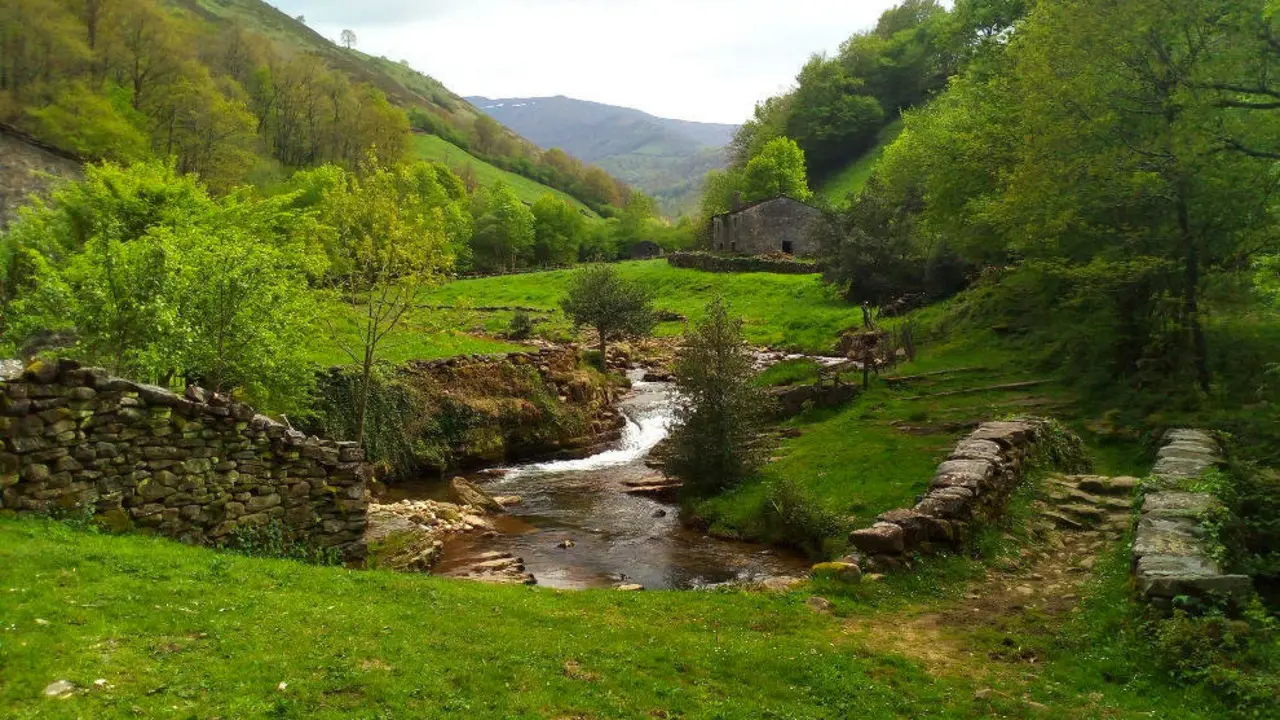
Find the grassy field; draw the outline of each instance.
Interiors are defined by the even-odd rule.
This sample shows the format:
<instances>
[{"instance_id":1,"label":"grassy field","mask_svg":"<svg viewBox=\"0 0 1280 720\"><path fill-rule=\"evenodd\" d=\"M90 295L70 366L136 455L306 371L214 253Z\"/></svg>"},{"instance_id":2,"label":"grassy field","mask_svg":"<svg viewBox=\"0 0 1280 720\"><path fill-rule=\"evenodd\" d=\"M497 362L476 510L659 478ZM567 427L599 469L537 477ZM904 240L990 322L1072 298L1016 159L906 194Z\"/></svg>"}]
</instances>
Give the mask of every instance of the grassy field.
<instances>
[{"instance_id":1,"label":"grassy field","mask_svg":"<svg viewBox=\"0 0 1280 720\"><path fill-rule=\"evenodd\" d=\"M866 525L885 510L908 506L925 490L936 466L973 423L1016 414L1048 415L1064 420L1088 440L1101 473L1144 474L1146 459L1137 444L1105 444L1086 430L1084 415L1070 389L1020 362L1020 355L993 337L970 337L960 342L922 343L917 360L884 372L888 376L914 376L943 371L960 371L890 386L875 377L869 390L841 409L808 411L785 424L798 435L782 439L771 460L756 478L733 491L700 504L696 510L718 534L770 541L778 540L767 521L770 512L769 487L783 480L791 481L818 507L846 520L848 525ZM773 371L774 380L805 379L802 368L791 367ZM1043 385L1008 390L984 388L1037 380L1050 380ZM828 551L839 552L841 537L832 536ZM843 377L845 382L860 384L857 373Z\"/></svg>"},{"instance_id":2,"label":"grassy field","mask_svg":"<svg viewBox=\"0 0 1280 720\"><path fill-rule=\"evenodd\" d=\"M147 717L785 718L1002 717L1223 718L1224 708L1201 694L1172 687L1153 671L1150 650L1135 640L1124 601L1123 557L1099 567L1083 615L1005 635L1003 642L1038 642L1037 664L986 654L992 637L964 636L972 651L953 668L934 668L884 647L860 629L871 623L897 624L905 614L961 602L967 581L981 576L981 565L958 557L940 561L924 571L842 589L822 586L774 596L733 591L563 592L537 588L501 587L422 576L316 567L291 562L240 557L151 538L107 536L47 521L0 519L0 707L12 718ZM835 616L812 612L804 602L816 590L835 600ZM62 679L79 689L65 700L41 697L45 687Z\"/></svg>"},{"instance_id":3,"label":"grassy field","mask_svg":"<svg viewBox=\"0 0 1280 720\"><path fill-rule=\"evenodd\" d=\"M718 292L730 302L731 310L744 318L744 333L751 343L814 353L832 353L839 332L861 320L861 313L831 292L816 275L724 274L673 268L662 260L623 262L615 266L623 276L647 284L655 293L655 307L693 319L699 318L707 302ZM562 270L456 281L422 293L419 308L408 316L406 325L391 336L382 358L394 362L478 353L501 353L520 349L519 345L495 338L507 329L514 313L510 311L478 311L482 307L526 307L546 311L535 315L540 335L560 340L573 339L571 324L558 308L573 270ZM317 364L332 365L351 361L329 337L326 325L310 355ZM659 337L679 334L684 327L682 322L664 322L655 329ZM339 328L347 328L348 344L354 339L354 331L341 308L328 314L338 319Z\"/></svg>"},{"instance_id":4,"label":"grassy field","mask_svg":"<svg viewBox=\"0 0 1280 720\"><path fill-rule=\"evenodd\" d=\"M565 193L541 184L533 180L497 167L475 157L466 151L441 138L428 134L414 133L412 140L413 149L418 158L444 163L455 171L468 166L473 169L480 184L487 187L503 182L512 189L520 200L529 203L534 203L545 194L550 193L566 201L573 207L591 217L599 217L580 201Z\"/></svg>"},{"instance_id":5,"label":"grassy field","mask_svg":"<svg viewBox=\"0 0 1280 720\"><path fill-rule=\"evenodd\" d=\"M874 169L887 147L896 139L903 129L903 121L899 119L884 127L878 135L876 145L850 165L826 180L815 190L817 197L835 206L846 206L850 195L858 195L869 179Z\"/></svg>"},{"instance_id":6,"label":"grassy field","mask_svg":"<svg viewBox=\"0 0 1280 720\"><path fill-rule=\"evenodd\" d=\"M831 352L840 331L860 321L860 310L851 306L826 287L817 275L784 275L765 273L727 274L674 268L661 260L621 262L615 266L622 276L643 283L653 291L657 308L682 315L691 320L697 319L713 296L720 294L729 302L731 311L744 319L744 332L751 343L818 353ZM440 304L469 304L473 306L520 306L556 310L567 286L571 271L566 270L459 281L438 288L424 298L424 302ZM658 335L678 334L682 323L672 322L659 325Z\"/></svg>"}]
</instances>

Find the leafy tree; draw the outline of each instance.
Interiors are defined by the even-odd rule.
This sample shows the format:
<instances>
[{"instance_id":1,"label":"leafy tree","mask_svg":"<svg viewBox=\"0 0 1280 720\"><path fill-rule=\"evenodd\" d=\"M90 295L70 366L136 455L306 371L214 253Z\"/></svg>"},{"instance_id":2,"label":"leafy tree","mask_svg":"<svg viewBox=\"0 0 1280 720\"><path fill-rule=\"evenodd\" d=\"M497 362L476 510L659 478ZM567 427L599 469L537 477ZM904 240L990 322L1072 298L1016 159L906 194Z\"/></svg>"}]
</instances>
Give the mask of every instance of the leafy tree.
<instances>
[{"instance_id":1,"label":"leafy tree","mask_svg":"<svg viewBox=\"0 0 1280 720\"><path fill-rule=\"evenodd\" d=\"M80 339L74 355L143 380L168 384L181 379L198 381L218 390L241 392L273 409L292 410L305 402L312 372L303 354L312 315L306 278L318 270L309 241L314 226L305 218L286 209L292 196L262 200L247 196L215 200L189 176L178 175L171 166L154 163L124 169L110 165L89 167L85 181L59 189L55 203L29 209L3 240L7 249L5 334L16 343L34 329L71 329Z\"/></svg>"},{"instance_id":2,"label":"leafy tree","mask_svg":"<svg viewBox=\"0 0 1280 720\"><path fill-rule=\"evenodd\" d=\"M772 140L766 144L761 153L748 162L743 175L744 200L750 202L781 195L806 202L813 197L807 183L804 153L793 140L784 137Z\"/></svg>"},{"instance_id":3,"label":"leafy tree","mask_svg":"<svg viewBox=\"0 0 1280 720\"><path fill-rule=\"evenodd\" d=\"M731 318L724 299L717 297L707 306L703 319L686 329L674 366L678 398L666 469L684 481L684 492L695 497L711 495L737 485L757 469L762 459L757 442L769 401L761 389L755 386L752 356L742 336L740 319Z\"/></svg>"},{"instance_id":4,"label":"leafy tree","mask_svg":"<svg viewBox=\"0 0 1280 720\"><path fill-rule=\"evenodd\" d=\"M353 328L330 322L331 336L360 368L361 376L357 399L355 441L363 443L372 372L388 336L402 324L407 313L413 308L420 290L441 280L451 267L450 245L440 210L426 207L411 189L415 180L403 171L375 168L364 176L348 175L343 184L326 192L320 218L334 232L334 268L328 280L338 299L352 310Z\"/></svg>"},{"instance_id":5,"label":"leafy tree","mask_svg":"<svg viewBox=\"0 0 1280 720\"><path fill-rule=\"evenodd\" d=\"M877 99L861 92L862 82L848 74L839 62L815 55L798 75L798 86L792 97L792 110L787 121L787 133L804 152L811 170L816 174L840 166L849 158L859 155L873 144L877 132L885 120L885 113Z\"/></svg>"},{"instance_id":6,"label":"leafy tree","mask_svg":"<svg viewBox=\"0 0 1280 720\"><path fill-rule=\"evenodd\" d=\"M54 94L53 99L42 107L27 109L27 115L33 120L35 132L49 143L72 151L87 158L111 160L126 163L147 158L150 154L149 139L145 129L145 118L130 107L127 92L117 88L106 94L97 93L80 80L66 84Z\"/></svg>"},{"instance_id":7,"label":"leafy tree","mask_svg":"<svg viewBox=\"0 0 1280 720\"><path fill-rule=\"evenodd\" d=\"M531 258L535 240L535 219L533 213L506 184L498 184L482 197L486 198L481 206L473 203L473 214L475 218L475 232L472 241L473 262L477 269L488 271L514 270L526 263Z\"/></svg>"},{"instance_id":8,"label":"leafy tree","mask_svg":"<svg viewBox=\"0 0 1280 720\"><path fill-rule=\"evenodd\" d=\"M565 201L547 192L533 206L535 241L533 251L534 262L541 265L561 265L570 263L577 259L579 249L585 229L585 222L581 215Z\"/></svg>"},{"instance_id":9,"label":"leafy tree","mask_svg":"<svg viewBox=\"0 0 1280 720\"><path fill-rule=\"evenodd\" d=\"M652 307L652 293L642 284L622 278L611 265L590 265L574 272L561 306L577 327L589 326L596 329L602 364L606 360L607 345L610 341L647 335L656 322Z\"/></svg>"}]
</instances>

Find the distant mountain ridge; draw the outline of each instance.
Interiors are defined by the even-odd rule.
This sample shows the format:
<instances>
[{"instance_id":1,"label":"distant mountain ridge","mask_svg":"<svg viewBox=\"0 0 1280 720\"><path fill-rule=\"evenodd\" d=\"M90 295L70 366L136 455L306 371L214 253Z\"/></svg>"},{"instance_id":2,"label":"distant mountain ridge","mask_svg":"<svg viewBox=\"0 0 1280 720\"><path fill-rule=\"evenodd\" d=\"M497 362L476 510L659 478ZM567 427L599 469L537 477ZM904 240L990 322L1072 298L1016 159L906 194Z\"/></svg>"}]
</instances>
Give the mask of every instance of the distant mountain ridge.
<instances>
[{"instance_id":1,"label":"distant mountain ridge","mask_svg":"<svg viewBox=\"0 0 1280 720\"><path fill-rule=\"evenodd\" d=\"M474 106L544 149L559 148L585 162L597 164L615 176L657 198L667 214L672 215L691 209L702 178L708 170L726 166L724 150L737 129L736 125L709 123L662 118L635 109L559 96L532 98L492 98L473 96L464 99Z\"/></svg>"}]
</instances>

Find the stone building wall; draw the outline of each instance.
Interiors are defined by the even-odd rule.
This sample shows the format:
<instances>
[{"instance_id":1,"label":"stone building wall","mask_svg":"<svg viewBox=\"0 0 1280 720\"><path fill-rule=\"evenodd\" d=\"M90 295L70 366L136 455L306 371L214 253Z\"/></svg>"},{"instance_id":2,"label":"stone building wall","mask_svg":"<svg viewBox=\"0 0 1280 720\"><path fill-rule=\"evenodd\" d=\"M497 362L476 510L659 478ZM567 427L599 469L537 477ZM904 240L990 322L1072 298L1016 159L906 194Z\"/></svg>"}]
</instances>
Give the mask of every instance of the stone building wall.
<instances>
[{"instance_id":1,"label":"stone building wall","mask_svg":"<svg viewBox=\"0 0 1280 720\"><path fill-rule=\"evenodd\" d=\"M818 209L787 197L777 197L713 218L713 249L718 252L732 252L748 254L786 253L801 257L816 255L819 250L813 230L822 219L822 213Z\"/></svg>"},{"instance_id":2,"label":"stone building wall","mask_svg":"<svg viewBox=\"0 0 1280 720\"><path fill-rule=\"evenodd\" d=\"M726 256L703 252L675 252L667 256L667 263L673 267L700 270L708 272L738 273L755 272L765 272L779 274L815 274L821 272L821 268L816 262L781 259L770 257L746 257Z\"/></svg>"},{"instance_id":3,"label":"stone building wall","mask_svg":"<svg viewBox=\"0 0 1280 720\"><path fill-rule=\"evenodd\" d=\"M45 194L58 179L79 179L82 174L80 162L65 154L39 144L32 139L0 124L0 231L15 218L19 207L27 202L28 197L33 194Z\"/></svg>"},{"instance_id":4,"label":"stone building wall","mask_svg":"<svg viewBox=\"0 0 1280 720\"><path fill-rule=\"evenodd\" d=\"M863 566L883 570L898 568L914 554L928 554L938 548L956 548L971 536L975 525L1003 514L1011 493L1022 483L1026 464L1032 451L1045 432L1045 421L1037 419L986 422L956 445L948 459L939 466L926 494L911 508L892 510L881 515L873 526L852 532L849 543L860 553Z\"/></svg>"},{"instance_id":5,"label":"stone building wall","mask_svg":"<svg viewBox=\"0 0 1280 720\"><path fill-rule=\"evenodd\" d=\"M27 367L10 360L0 365L0 510L43 513L89 509L112 529L146 529L189 542L215 544L225 541L238 529L265 525L276 519L292 534L318 545L339 548L349 559L363 556L362 536L366 525L365 485L369 470L357 444L325 441L300 433L257 413L247 405L193 387L182 397L158 387L137 384L70 361L36 362Z\"/></svg>"}]
</instances>

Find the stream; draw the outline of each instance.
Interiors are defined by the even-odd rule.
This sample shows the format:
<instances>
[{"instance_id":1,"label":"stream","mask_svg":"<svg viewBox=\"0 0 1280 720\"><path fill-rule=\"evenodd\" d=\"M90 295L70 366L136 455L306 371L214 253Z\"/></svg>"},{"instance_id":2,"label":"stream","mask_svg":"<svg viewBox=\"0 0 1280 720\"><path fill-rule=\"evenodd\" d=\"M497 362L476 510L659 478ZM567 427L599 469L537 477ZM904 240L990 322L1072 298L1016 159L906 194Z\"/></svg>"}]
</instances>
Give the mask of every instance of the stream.
<instances>
[{"instance_id":1,"label":"stream","mask_svg":"<svg viewBox=\"0 0 1280 720\"><path fill-rule=\"evenodd\" d=\"M622 439L611 449L583 459L519 465L494 472L477 481L491 495L519 495L523 502L508 508L508 514L493 518L499 535L486 538L472 533L447 540L437 574L465 569L486 553L503 552L519 557L541 586L571 589L636 584L652 589L703 587L727 582L806 574L809 565L803 558L758 545L716 539L682 525L676 504L625 493L629 483L659 478L660 474L643 463L651 450L666 436L672 415L672 387L669 383L641 381L635 372L632 391L618 406L628 420Z\"/></svg>"}]
</instances>

